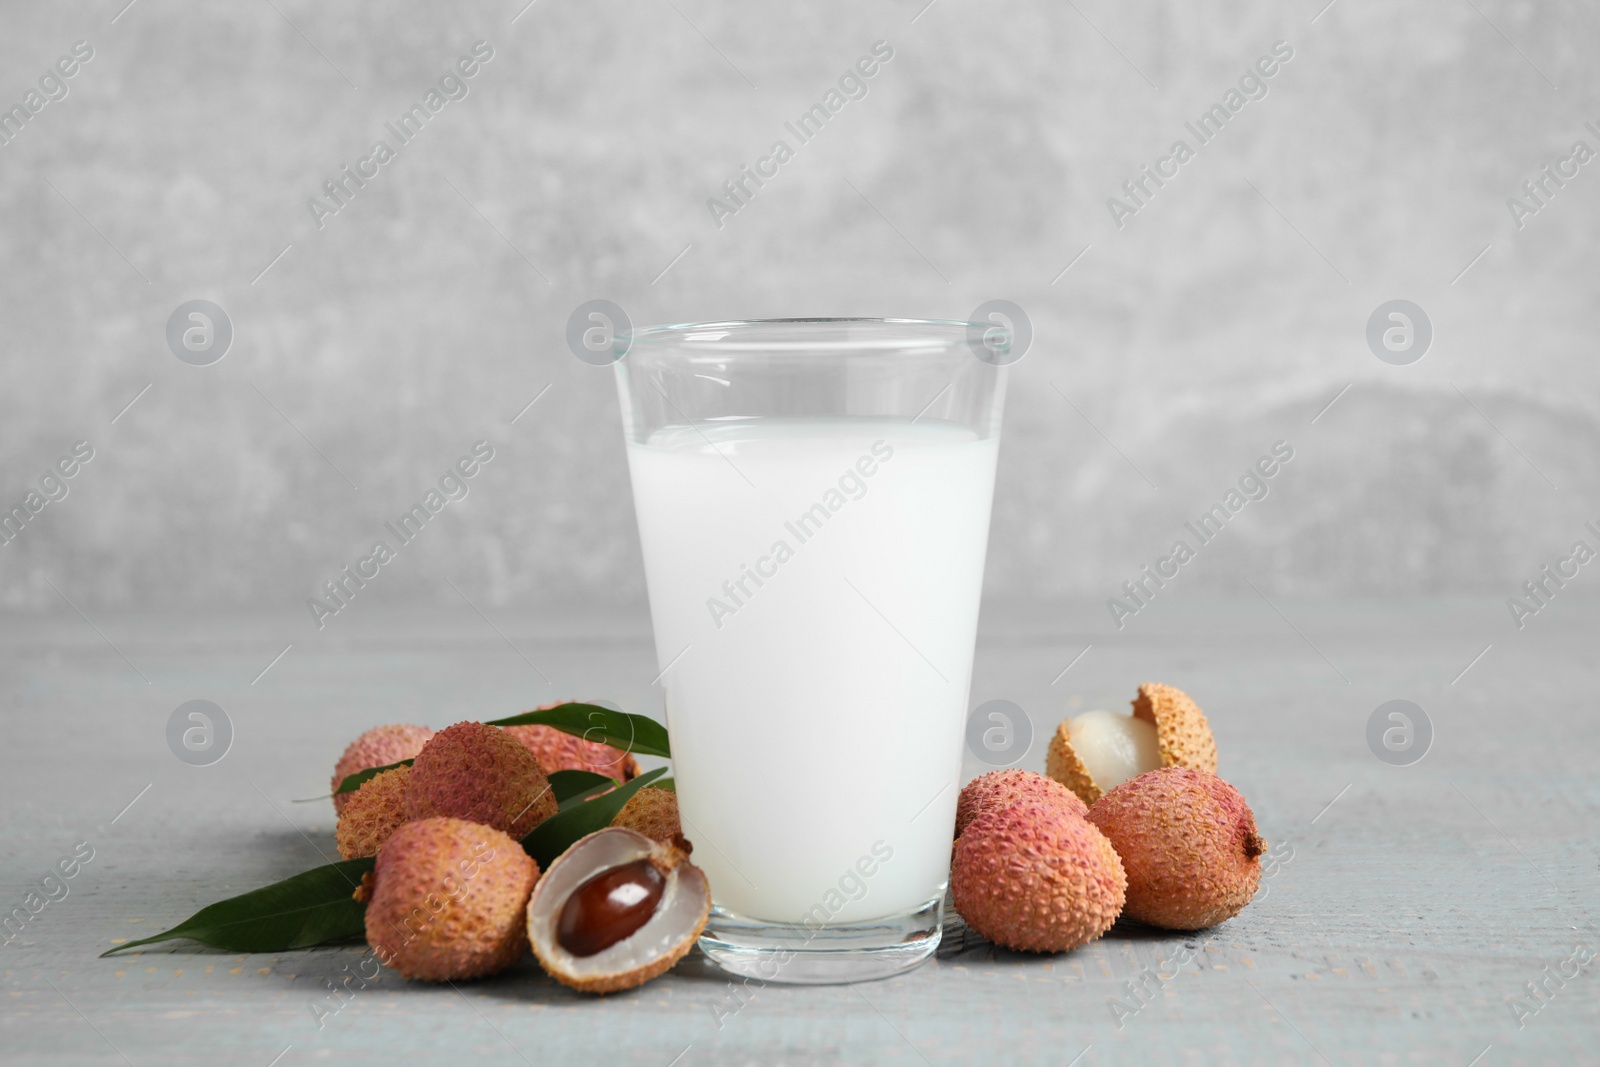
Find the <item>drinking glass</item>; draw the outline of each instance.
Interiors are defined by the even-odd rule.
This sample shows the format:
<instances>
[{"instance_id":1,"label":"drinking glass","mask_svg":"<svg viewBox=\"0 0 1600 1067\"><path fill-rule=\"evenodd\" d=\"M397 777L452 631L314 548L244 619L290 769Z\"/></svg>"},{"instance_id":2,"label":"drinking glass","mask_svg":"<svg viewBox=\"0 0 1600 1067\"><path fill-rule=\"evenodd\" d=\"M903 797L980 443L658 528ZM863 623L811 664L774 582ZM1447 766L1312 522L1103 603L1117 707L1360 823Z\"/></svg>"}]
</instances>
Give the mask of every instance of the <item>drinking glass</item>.
<instances>
[{"instance_id":1,"label":"drinking glass","mask_svg":"<svg viewBox=\"0 0 1600 1067\"><path fill-rule=\"evenodd\" d=\"M726 970L766 981L824 983L880 978L912 968L935 951L940 935L1006 377L992 323L893 319L785 319L660 326L617 335L616 375L683 830L711 886L714 905L700 947Z\"/></svg>"}]
</instances>

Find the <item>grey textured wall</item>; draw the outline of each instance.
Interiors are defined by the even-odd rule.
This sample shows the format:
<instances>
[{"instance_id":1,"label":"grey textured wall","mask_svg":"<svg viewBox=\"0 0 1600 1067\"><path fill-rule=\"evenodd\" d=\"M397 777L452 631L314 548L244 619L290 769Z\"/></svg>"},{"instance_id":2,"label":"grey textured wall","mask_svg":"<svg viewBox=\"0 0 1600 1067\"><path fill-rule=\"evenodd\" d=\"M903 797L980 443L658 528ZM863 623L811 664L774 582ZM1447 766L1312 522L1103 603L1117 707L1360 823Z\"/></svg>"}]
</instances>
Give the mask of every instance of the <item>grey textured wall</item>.
<instances>
[{"instance_id":1,"label":"grey textured wall","mask_svg":"<svg viewBox=\"0 0 1600 1067\"><path fill-rule=\"evenodd\" d=\"M80 439L95 455L0 554L0 602L11 608L61 607L52 583L81 607L250 605L294 612L479 439L492 440L496 457L367 595L453 602L447 580L483 605L638 602L644 587L610 372L575 360L562 339L568 314L585 299L614 299L638 322L828 314L960 317L995 296L1027 308L1037 334L1009 395L988 582L994 597L1110 596L1280 439L1296 456L1183 574L1192 587L1330 594L1515 590L1600 516L1600 413L1595 394L1600 163L1585 164L1535 212L1516 220L1506 201L1581 141L1600 151L1596 12L1573 0L1197 2L719 4L703 1L328 4L286 0L104 2L0 5L0 105L22 105L58 59L86 40L94 53L0 150L0 499L8 510ZM1119 229L1106 202L1177 139L1281 40L1293 57ZM236 333L221 362L191 367L168 350L165 324L177 305L199 297L223 306ZM1435 333L1424 359L1402 367L1379 361L1365 339L1369 314L1395 297L1421 305ZM807 145L784 130L881 39L894 55ZM408 145L384 129L481 40L494 54ZM719 228L706 201L781 137L795 157ZM382 138L397 152L340 211L317 220L307 201Z\"/></svg>"}]
</instances>

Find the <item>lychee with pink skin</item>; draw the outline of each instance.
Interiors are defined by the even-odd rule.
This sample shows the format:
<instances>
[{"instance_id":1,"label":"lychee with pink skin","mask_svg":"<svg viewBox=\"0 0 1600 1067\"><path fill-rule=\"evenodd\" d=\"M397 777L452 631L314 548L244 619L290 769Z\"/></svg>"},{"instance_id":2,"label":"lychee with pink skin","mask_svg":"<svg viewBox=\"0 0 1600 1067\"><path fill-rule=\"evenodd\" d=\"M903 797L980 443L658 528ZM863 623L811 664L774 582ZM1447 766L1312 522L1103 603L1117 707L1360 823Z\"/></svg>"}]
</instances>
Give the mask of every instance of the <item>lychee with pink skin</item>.
<instances>
[{"instance_id":1,"label":"lychee with pink skin","mask_svg":"<svg viewBox=\"0 0 1600 1067\"><path fill-rule=\"evenodd\" d=\"M580 770L604 775L625 783L640 773L639 765L632 755L605 743L594 741L544 725L503 726L506 733L514 737L534 754L546 774L560 770Z\"/></svg>"},{"instance_id":2,"label":"lychee with pink skin","mask_svg":"<svg viewBox=\"0 0 1600 1067\"><path fill-rule=\"evenodd\" d=\"M453 818L432 818L405 824L390 836L378 853L374 871L364 880L361 896L367 898L364 919L367 940L381 961L406 977L438 982L483 977L509 967L528 953L525 909L540 872L537 864L516 841L492 827Z\"/></svg>"},{"instance_id":3,"label":"lychee with pink skin","mask_svg":"<svg viewBox=\"0 0 1600 1067\"><path fill-rule=\"evenodd\" d=\"M557 813L558 804L544 772L531 752L500 728L472 721L457 723L435 734L415 758L405 792L407 818L413 820L442 816L468 820L493 827L519 839L545 819Z\"/></svg>"},{"instance_id":4,"label":"lychee with pink skin","mask_svg":"<svg viewBox=\"0 0 1600 1067\"><path fill-rule=\"evenodd\" d=\"M972 780L960 792L956 812L955 834L958 838L963 831L979 814L1028 800L1061 805L1081 816L1087 812L1086 804L1064 785L1037 773L1018 769L1003 769L986 773Z\"/></svg>"},{"instance_id":5,"label":"lychee with pink skin","mask_svg":"<svg viewBox=\"0 0 1600 1067\"><path fill-rule=\"evenodd\" d=\"M433 731L425 726L398 724L375 727L365 732L349 745L336 763L331 785L336 812L342 812L353 793L336 793L344 779L363 770L390 765L414 758L433 735Z\"/></svg>"},{"instance_id":6,"label":"lychee with pink skin","mask_svg":"<svg viewBox=\"0 0 1600 1067\"><path fill-rule=\"evenodd\" d=\"M975 932L997 945L1019 951L1063 953L1096 939L1112 926L1122 910L1127 883L1121 863L1110 842L1094 825L1064 804L1030 800L987 811L974 818L954 844L950 886L956 910Z\"/></svg>"},{"instance_id":7,"label":"lychee with pink skin","mask_svg":"<svg viewBox=\"0 0 1600 1067\"><path fill-rule=\"evenodd\" d=\"M1176 930L1199 930L1233 917L1249 903L1260 885L1260 857L1267 849L1249 805L1234 787L1215 775L1179 767L1166 767L1144 773L1112 789L1091 806L1087 818L1109 838L1120 857L1128 879L1126 915L1151 925Z\"/></svg>"}]
</instances>

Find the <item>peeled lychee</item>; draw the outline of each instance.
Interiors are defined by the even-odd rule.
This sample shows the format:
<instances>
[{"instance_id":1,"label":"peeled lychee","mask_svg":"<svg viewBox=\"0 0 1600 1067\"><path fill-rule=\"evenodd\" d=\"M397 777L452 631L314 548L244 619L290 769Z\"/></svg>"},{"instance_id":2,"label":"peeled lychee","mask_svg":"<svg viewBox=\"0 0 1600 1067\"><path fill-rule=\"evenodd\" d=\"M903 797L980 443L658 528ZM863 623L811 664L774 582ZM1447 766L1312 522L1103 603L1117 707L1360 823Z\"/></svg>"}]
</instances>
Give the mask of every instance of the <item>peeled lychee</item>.
<instances>
[{"instance_id":1,"label":"peeled lychee","mask_svg":"<svg viewBox=\"0 0 1600 1067\"><path fill-rule=\"evenodd\" d=\"M351 795L339 817L335 834L337 847L342 858L349 859L376 855L384 841L407 820L405 794L411 768L403 765L380 773L367 781Z\"/></svg>"},{"instance_id":2,"label":"peeled lychee","mask_svg":"<svg viewBox=\"0 0 1600 1067\"><path fill-rule=\"evenodd\" d=\"M1213 774L1168 766L1141 775L1115 788L1090 807L1088 818L1108 837L1122 859L1128 880L1126 915L1152 925L1176 930L1198 930L1234 917L1252 899L1259 885L1261 857L1267 842L1258 834L1253 812L1235 788Z\"/></svg>"},{"instance_id":3,"label":"peeled lychee","mask_svg":"<svg viewBox=\"0 0 1600 1067\"><path fill-rule=\"evenodd\" d=\"M958 837L975 818L983 813L1023 801L1061 804L1078 815L1085 815L1087 807L1081 799L1063 785L1037 773L1018 769L1002 769L984 774L970 781L961 791L957 803L955 832Z\"/></svg>"},{"instance_id":4,"label":"peeled lychee","mask_svg":"<svg viewBox=\"0 0 1600 1067\"><path fill-rule=\"evenodd\" d=\"M954 846L950 886L956 910L974 931L995 944L1020 951L1065 952L1100 937L1114 923L1123 906L1127 881L1116 851L1100 830L1062 803L1026 801L978 814L966 827Z\"/></svg>"},{"instance_id":5,"label":"peeled lychee","mask_svg":"<svg viewBox=\"0 0 1600 1067\"><path fill-rule=\"evenodd\" d=\"M409 978L444 981L481 977L508 968L528 951L525 910L540 869L514 839L491 827L454 818L430 818L401 825L378 852L365 917L366 938L382 962Z\"/></svg>"},{"instance_id":6,"label":"peeled lychee","mask_svg":"<svg viewBox=\"0 0 1600 1067\"><path fill-rule=\"evenodd\" d=\"M605 993L634 988L670 969L691 950L706 925L712 897L703 872L688 861L685 853L672 844L659 844L636 832L611 826L577 841L552 863L527 904L526 926L534 953L548 973L567 986L584 992Z\"/></svg>"},{"instance_id":7,"label":"peeled lychee","mask_svg":"<svg viewBox=\"0 0 1600 1067\"><path fill-rule=\"evenodd\" d=\"M676 796L675 792L647 785L629 799L609 825L632 830L662 844L674 844L687 853L691 847L683 837Z\"/></svg>"},{"instance_id":8,"label":"peeled lychee","mask_svg":"<svg viewBox=\"0 0 1600 1067\"><path fill-rule=\"evenodd\" d=\"M560 770L581 770L600 774L625 782L641 773L637 762L632 755L605 743L590 740L544 725L504 726L505 732L513 736L534 754L546 774ZM544 710L557 705L548 705L535 710Z\"/></svg>"},{"instance_id":9,"label":"peeled lychee","mask_svg":"<svg viewBox=\"0 0 1600 1067\"><path fill-rule=\"evenodd\" d=\"M1140 685L1129 716L1096 709L1062 721L1048 747L1046 757L1046 773L1091 805L1109 790L1140 773L1165 766L1181 766L1214 774L1218 757L1209 724L1201 710L1183 690L1156 682Z\"/></svg>"},{"instance_id":10,"label":"peeled lychee","mask_svg":"<svg viewBox=\"0 0 1600 1067\"><path fill-rule=\"evenodd\" d=\"M415 757L433 735L433 731L425 726L398 724L377 727L366 731L347 747L335 766L331 787L336 792L346 777L370 768L386 766ZM333 801L337 812L341 812L353 794L334 792Z\"/></svg>"},{"instance_id":11,"label":"peeled lychee","mask_svg":"<svg viewBox=\"0 0 1600 1067\"><path fill-rule=\"evenodd\" d=\"M1075 749L1095 783L1103 790L1108 790L1137 775L1162 766L1155 724L1125 714L1104 710L1091 710L1073 718L1068 723L1069 735Z\"/></svg>"},{"instance_id":12,"label":"peeled lychee","mask_svg":"<svg viewBox=\"0 0 1600 1067\"><path fill-rule=\"evenodd\" d=\"M412 820L441 816L471 820L502 830L519 839L558 810L558 803L536 758L519 742L499 728L469 721L455 724L437 733L416 757L406 789L406 814Z\"/></svg>"}]
</instances>

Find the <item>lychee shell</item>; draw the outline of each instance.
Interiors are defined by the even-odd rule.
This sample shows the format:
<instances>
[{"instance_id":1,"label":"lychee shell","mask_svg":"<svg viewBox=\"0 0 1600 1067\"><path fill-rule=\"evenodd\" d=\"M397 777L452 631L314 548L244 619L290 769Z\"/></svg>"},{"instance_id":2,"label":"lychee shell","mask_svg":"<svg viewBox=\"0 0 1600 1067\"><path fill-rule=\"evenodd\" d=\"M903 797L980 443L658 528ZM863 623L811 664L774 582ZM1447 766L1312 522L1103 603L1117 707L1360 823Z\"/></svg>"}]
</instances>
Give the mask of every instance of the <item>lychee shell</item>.
<instances>
[{"instance_id":1,"label":"lychee shell","mask_svg":"<svg viewBox=\"0 0 1600 1067\"><path fill-rule=\"evenodd\" d=\"M330 788L336 792L346 777L370 768L385 766L414 758L433 735L433 731L425 726L397 724L376 727L363 733L346 748L336 764ZM335 792L332 799L337 813L341 812L353 794L340 794Z\"/></svg>"},{"instance_id":2,"label":"lychee shell","mask_svg":"<svg viewBox=\"0 0 1600 1067\"><path fill-rule=\"evenodd\" d=\"M406 977L434 981L460 980L494 974L516 962L529 951L524 911L540 871L536 862L509 836L490 827L453 818L431 818L402 825L378 853L365 921L366 937L381 961Z\"/></svg>"},{"instance_id":3,"label":"lychee shell","mask_svg":"<svg viewBox=\"0 0 1600 1067\"><path fill-rule=\"evenodd\" d=\"M971 929L996 945L1022 951L1063 953L1098 938L1114 923L1124 904L1126 880L1121 863L1110 842L1089 821L1062 805L1027 801L981 814L970 823L955 844L950 886L956 909Z\"/></svg>"},{"instance_id":4,"label":"lychee shell","mask_svg":"<svg viewBox=\"0 0 1600 1067\"><path fill-rule=\"evenodd\" d=\"M1012 768L992 771L973 779L960 792L956 812L955 833L958 837L972 820L984 812L1026 800L1062 804L1080 816L1086 813L1087 807L1081 799L1063 784L1034 772Z\"/></svg>"},{"instance_id":5,"label":"lychee shell","mask_svg":"<svg viewBox=\"0 0 1600 1067\"><path fill-rule=\"evenodd\" d=\"M1217 751L1213 734L1204 713L1183 690L1160 683L1148 682L1140 685L1133 706L1133 715L1156 726L1163 766L1175 766L1215 774L1217 767Z\"/></svg>"},{"instance_id":6,"label":"lychee shell","mask_svg":"<svg viewBox=\"0 0 1600 1067\"><path fill-rule=\"evenodd\" d=\"M365 782L349 799L339 817L335 834L337 847L342 858L349 859L376 855L383 842L406 821L405 792L411 768L404 765L381 773Z\"/></svg>"},{"instance_id":7,"label":"lychee shell","mask_svg":"<svg viewBox=\"0 0 1600 1067\"><path fill-rule=\"evenodd\" d=\"M407 817L413 820L441 816L473 821L494 827L520 839L542 820L556 813L558 805L537 759L519 742L499 728L476 722L460 722L437 733L416 757L406 790Z\"/></svg>"},{"instance_id":8,"label":"lychee shell","mask_svg":"<svg viewBox=\"0 0 1600 1067\"><path fill-rule=\"evenodd\" d=\"M1070 738L1070 718L1060 723L1046 750L1046 772L1048 777L1061 784L1087 803L1092 803L1103 794L1076 752Z\"/></svg>"},{"instance_id":9,"label":"lychee shell","mask_svg":"<svg viewBox=\"0 0 1600 1067\"><path fill-rule=\"evenodd\" d=\"M1122 859L1128 880L1126 915L1152 925L1175 930L1197 930L1220 923L1241 911L1256 894L1260 876L1260 855L1267 849L1249 806L1234 787L1212 774L1169 766L1142 774L1118 786L1091 806L1088 817L1109 838Z\"/></svg>"}]
</instances>

